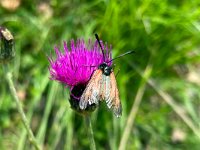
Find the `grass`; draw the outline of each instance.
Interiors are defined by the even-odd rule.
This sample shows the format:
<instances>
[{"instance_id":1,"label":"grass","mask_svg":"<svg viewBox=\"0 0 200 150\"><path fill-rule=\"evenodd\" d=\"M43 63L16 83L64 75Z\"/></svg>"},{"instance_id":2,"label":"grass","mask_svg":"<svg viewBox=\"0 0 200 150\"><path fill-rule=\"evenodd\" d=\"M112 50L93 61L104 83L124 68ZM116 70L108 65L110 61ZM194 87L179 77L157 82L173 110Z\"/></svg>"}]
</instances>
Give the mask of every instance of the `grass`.
<instances>
[{"instance_id":1,"label":"grass","mask_svg":"<svg viewBox=\"0 0 200 150\"><path fill-rule=\"evenodd\" d=\"M113 48L113 58L130 50L136 50L135 54L127 56L115 61L115 72L120 69L117 79L120 96L123 108L123 116L119 119L115 118L109 110L103 105L91 115L91 119L94 133L94 137L97 149L110 149L114 150L119 148L121 143L125 142L126 149L198 149L200 145L200 128L199 124L200 90L199 72L200 56L199 52L200 30L199 16L200 12L198 0L191 1L172 1L160 0L154 1L150 0L138 1L131 0L125 1L116 1L112 0L108 1L99 0L91 1L77 1L79 0L69 1L50 0L41 10L41 1L28 1L21 3L19 7L15 10L1 6L0 13L0 25L6 27L13 33L15 40L16 57L11 63L14 81L19 98L36 139L44 149L89 149L90 143L87 137L84 119L73 111L71 109L68 100L69 96L68 90L64 86L53 81L49 80L48 64L47 55L54 54L53 48L56 44L61 47L64 40L69 41L73 38L95 39L94 33L98 33L101 39L111 44ZM33 148L27 137L26 131L22 123L14 101L10 93L8 85L4 77L3 70L0 68L0 145L1 149L16 149L20 150ZM150 66L150 72L144 71Z\"/></svg>"}]
</instances>

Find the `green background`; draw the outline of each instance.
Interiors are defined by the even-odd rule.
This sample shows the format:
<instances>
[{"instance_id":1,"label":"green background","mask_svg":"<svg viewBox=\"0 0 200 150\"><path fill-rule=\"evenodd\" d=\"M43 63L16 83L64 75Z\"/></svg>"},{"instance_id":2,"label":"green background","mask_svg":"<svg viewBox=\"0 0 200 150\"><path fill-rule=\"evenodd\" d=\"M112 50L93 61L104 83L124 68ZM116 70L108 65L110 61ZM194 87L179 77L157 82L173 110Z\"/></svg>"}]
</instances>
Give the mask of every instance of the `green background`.
<instances>
[{"instance_id":1,"label":"green background","mask_svg":"<svg viewBox=\"0 0 200 150\"><path fill-rule=\"evenodd\" d=\"M86 40L90 38L94 40L94 33L98 33L102 40L112 44L114 57L130 50L136 50L135 54L124 57L115 61L115 72L120 69L117 79L120 96L123 108L123 114L120 119L116 118L104 103L92 115L92 122L94 133L95 142L98 150L109 149L114 150L118 148L127 127L127 122L128 118L132 120L133 125L129 133L126 149L145 149L152 150L162 149L166 150L175 149L189 149L198 150L200 146L200 52L200 4L199 0L188 1L184 0L129 0L125 1L113 0L71 0L67 1L61 0L53 0L39 1L23 0L17 8L5 7L1 0L0 15L0 25L6 27L11 31L15 38L16 57L11 63L15 85L24 109L29 120L32 129L38 141L44 149L89 149L89 142L87 134L87 127L82 116L77 115L70 107L68 100L69 96L69 90L55 81L50 81L48 69L49 65L47 57L51 52L54 55L53 47L56 45L62 48L64 40L69 41L72 39L83 38ZM15 103L11 95L2 70L0 70L0 149L5 150L10 149L27 150L32 147L28 139Z\"/></svg>"}]
</instances>

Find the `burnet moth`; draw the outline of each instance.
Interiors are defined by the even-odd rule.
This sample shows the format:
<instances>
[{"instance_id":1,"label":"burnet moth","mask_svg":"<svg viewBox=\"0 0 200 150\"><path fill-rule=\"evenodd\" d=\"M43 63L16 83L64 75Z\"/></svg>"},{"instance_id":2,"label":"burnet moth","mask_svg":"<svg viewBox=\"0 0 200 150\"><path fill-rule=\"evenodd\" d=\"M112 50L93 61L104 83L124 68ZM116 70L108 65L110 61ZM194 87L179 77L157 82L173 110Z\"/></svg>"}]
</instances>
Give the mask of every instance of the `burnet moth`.
<instances>
[{"instance_id":1,"label":"burnet moth","mask_svg":"<svg viewBox=\"0 0 200 150\"><path fill-rule=\"evenodd\" d=\"M112 66L107 65L112 61L125 55L133 53L135 51L130 51L123 54L113 59L108 62L105 61L104 51L101 45L99 38L97 34L95 34L95 36L98 42L103 54L104 62L98 66L98 69L94 71L80 99L79 106L82 110L86 109L88 104L90 105L95 104L99 105L99 101L101 101L105 100L108 108L113 110L114 114L118 117L120 117L122 114L122 108L121 103L119 97L119 92L117 86L116 79L113 70Z\"/></svg>"}]
</instances>

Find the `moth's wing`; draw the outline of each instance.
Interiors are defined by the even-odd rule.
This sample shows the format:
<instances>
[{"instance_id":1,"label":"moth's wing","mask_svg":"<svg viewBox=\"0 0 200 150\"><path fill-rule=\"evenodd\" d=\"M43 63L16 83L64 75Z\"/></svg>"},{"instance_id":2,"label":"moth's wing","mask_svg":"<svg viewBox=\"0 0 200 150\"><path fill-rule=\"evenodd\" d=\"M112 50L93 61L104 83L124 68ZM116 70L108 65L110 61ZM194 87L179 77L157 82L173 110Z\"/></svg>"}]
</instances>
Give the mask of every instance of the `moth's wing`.
<instances>
[{"instance_id":1,"label":"moth's wing","mask_svg":"<svg viewBox=\"0 0 200 150\"><path fill-rule=\"evenodd\" d=\"M119 97L119 92L118 90L116 81L114 73L113 72L109 75L111 76L107 76L103 75L103 79L104 87L105 91L103 92L103 96L107 104L108 108L112 108L112 109L114 113L117 117L120 117L122 113L122 108L121 103Z\"/></svg>"},{"instance_id":2,"label":"moth's wing","mask_svg":"<svg viewBox=\"0 0 200 150\"><path fill-rule=\"evenodd\" d=\"M102 81L100 85L100 100L108 100L110 96L110 76L107 76L103 74L102 77ZM109 105L108 107L110 108Z\"/></svg>"},{"instance_id":3,"label":"moth's wing","mask_svg":"<svg viewBox=\"0 0 200 150\"><path fill-rule=\"evenodd\" d=\"M100 95L100 88L102 77L102 71L99 69L97 69L93 74L86 87L80 99L79 106L82 109L86 109L86 108L88 104L90 105L96 103L94 104L98 104L99 103Z\"/></svg>"}]
</instances>

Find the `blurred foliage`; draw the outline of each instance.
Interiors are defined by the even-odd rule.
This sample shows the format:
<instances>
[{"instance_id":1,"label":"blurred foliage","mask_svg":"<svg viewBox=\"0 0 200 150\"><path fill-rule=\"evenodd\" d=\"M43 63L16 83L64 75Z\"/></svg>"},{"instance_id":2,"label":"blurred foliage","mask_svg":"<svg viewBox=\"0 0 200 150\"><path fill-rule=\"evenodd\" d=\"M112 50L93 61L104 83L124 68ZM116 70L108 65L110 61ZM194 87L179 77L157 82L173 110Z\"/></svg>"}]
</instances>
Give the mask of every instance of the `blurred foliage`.
<instances>
[{"instance_id":1,"label":"blurred foliage","mask_svg":"<svg viewBox=\"0 0 200 150\"><path fill-rule=\"evenodd\" d=\"M10 0L0 0L0 25L8 28L13 34L15 38L16 57L12 63L14 78L17 90L37 140L42 144L44 149L89 149L89 141L85 132L86 126L82 117L74 113L70 108L68 100L68 90L62 85L49 80L48 64L47 55L54 54L53 49L55 45L62 47L63 41L69 41L74 38L94 39L94 33L98 33L102 40L112 44L114 57L129 50L135 50L136 54L127 56L115 61L116 67L115 71L120 70L117 80L123 107L123 115L119 120L112 116L112 112L107 110L106 105L101 105L99 109L94 112L92 116L95 140L98 149L118 149L119 144L132 106L134 102L136 93L141 87L141 79L144 77L136 71L137 69L143 71L149 64L152 68L151 76L147 80L153 79L158 87L162 92L167 93L175 100L176 104L181 106L183 113L187 114L194 125L200 130L199 124L200 120L200 39L200 4L199 0L188 1L184 0L142 0L129 0L125 1L105 0L97 0L93 1L85 0L71 0L67 1L57 0L31 1L15 0L14 2ZM147 83L128 142L127 149L190 149L197 150L200 146L200 140L175 111L147 82ZM1 69L0 72L0 149L30 149L30 144L27 138L26 132L22 124L14 102L11 97Z\"/></svg>"}]
</instances>

